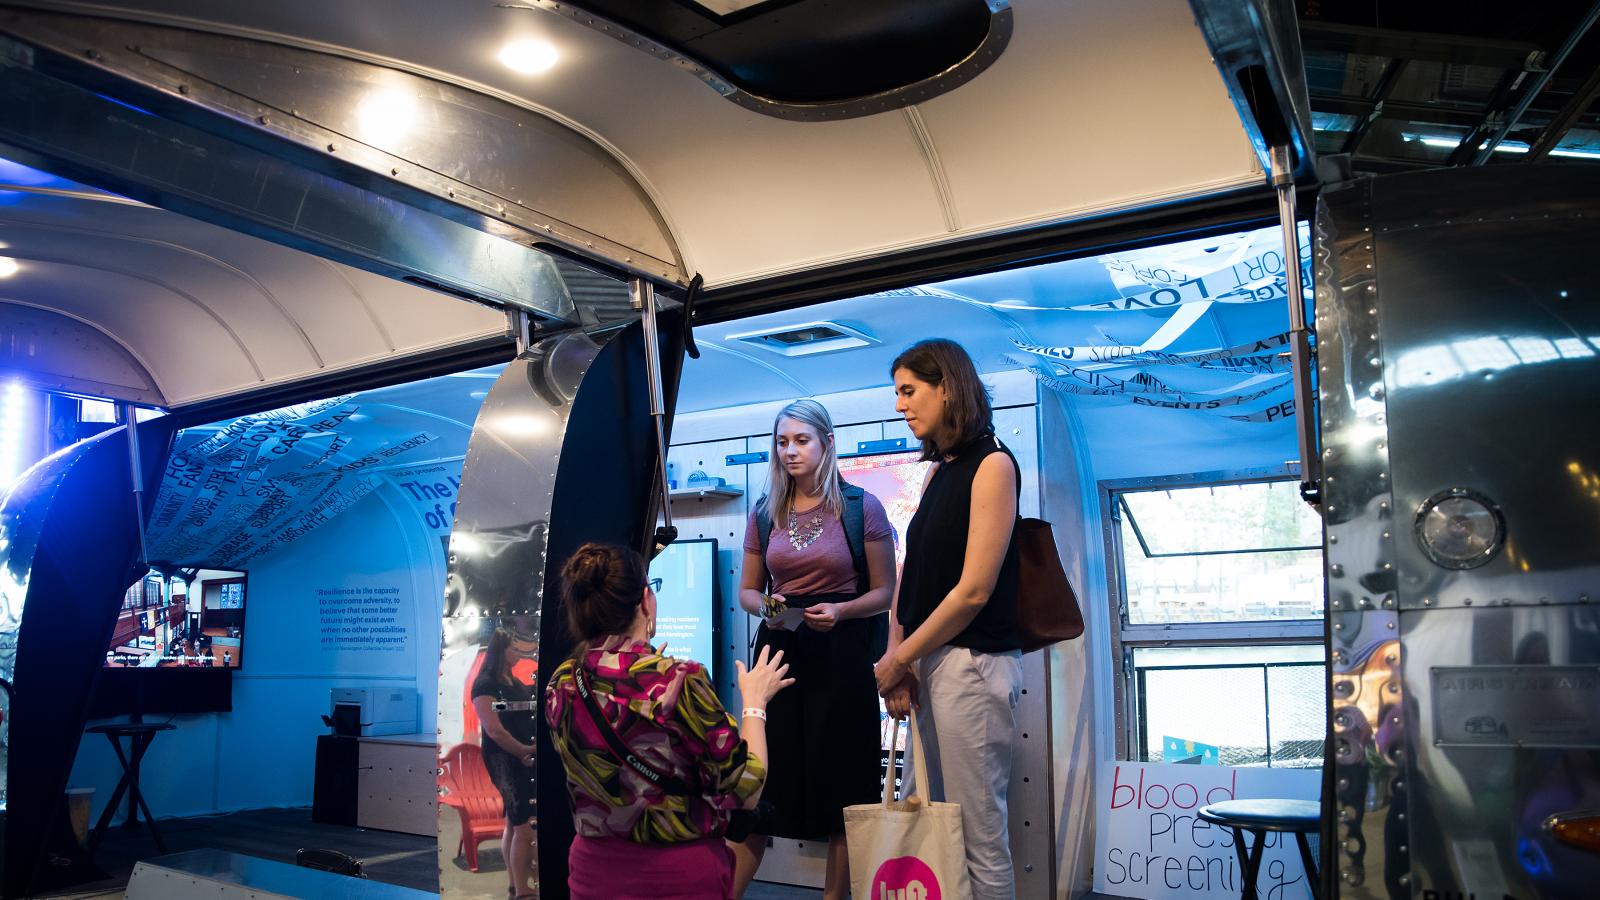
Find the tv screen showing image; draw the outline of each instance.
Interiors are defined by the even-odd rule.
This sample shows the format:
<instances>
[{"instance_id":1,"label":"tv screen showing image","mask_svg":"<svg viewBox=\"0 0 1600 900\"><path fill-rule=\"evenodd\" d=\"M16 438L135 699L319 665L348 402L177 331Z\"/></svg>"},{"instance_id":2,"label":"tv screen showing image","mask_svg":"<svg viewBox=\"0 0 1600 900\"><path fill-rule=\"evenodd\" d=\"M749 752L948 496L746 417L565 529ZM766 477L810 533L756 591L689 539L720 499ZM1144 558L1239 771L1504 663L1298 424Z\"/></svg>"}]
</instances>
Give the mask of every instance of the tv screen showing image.
<instances>
[{"instance_id":1,"label":"tv screen showing image","mask_svg":"<svg viewBox=\"0 0 1600 900\"><path fill-rule=\"evenodd\" d=\"M194 577L186 580L180 575L165 576L153 570L127 590L105 658L105 666L115 668L241 668L247 577L245 572L208 569L183 570Z\"/></svg>"},{"instance_id":2,"label":"tv screen showing image","mask_svg":"<svg viewBox=\"0 0 1600 900\"><path fill-rule=\"evenodd\" d=\"M662 579L661 589L656 593L658 606L655 642L659 647L665 641L669 656L694 660L703 664L714 683L716 678L715 655L718 633L716 609L719 596L717 572L717 542L713 539L678 540L667 547L650 562L649 577Z\"/></svg>"},{"instance_id":3,"label":"tv screen showing image","mask_svg":"<svg viewBox=\"0 0 1600 900\"><path fill-rule=\"evenodd\" d=\"M926 472L930 464L921 460L917 452L901 452L890 454L848 457L839 460L840 473L846 481L874 495L883 506L894 532L897 571L904 561L904 535L917 509Z\"/></svg>"}]
</instances>

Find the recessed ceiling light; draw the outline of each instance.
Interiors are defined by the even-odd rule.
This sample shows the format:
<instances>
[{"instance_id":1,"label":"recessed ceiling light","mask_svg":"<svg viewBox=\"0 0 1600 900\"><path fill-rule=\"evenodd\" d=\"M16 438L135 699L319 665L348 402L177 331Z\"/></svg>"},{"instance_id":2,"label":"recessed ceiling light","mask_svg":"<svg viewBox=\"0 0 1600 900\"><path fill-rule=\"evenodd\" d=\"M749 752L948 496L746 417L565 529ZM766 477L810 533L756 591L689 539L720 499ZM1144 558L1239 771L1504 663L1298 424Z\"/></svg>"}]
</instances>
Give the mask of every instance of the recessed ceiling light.
<instances>
[{"instance_id":1,"label":"recessed ceiling light","mask_svg":"<svg viewBox=\"0 0 1600 900\"><path fill-rule=\"evenodd\" d=\"M16 274L19 270L19 266L16 261L8 257L0 256L0 278L6 278Z\"/></svg>"},{"instance_id":2,"label":"recessed ceiling light","mask_svg":"<svg viewBox=\"0 0 1600 900\"><path fill-rule=\"evenodd\" d=\"M553 67L558 57L557 51L550 43L540 40L521 40L506 45L500 52L498 57L501 63L513 71L523 74L537 74L548 70Z\"/></svg>"}]
</instances>

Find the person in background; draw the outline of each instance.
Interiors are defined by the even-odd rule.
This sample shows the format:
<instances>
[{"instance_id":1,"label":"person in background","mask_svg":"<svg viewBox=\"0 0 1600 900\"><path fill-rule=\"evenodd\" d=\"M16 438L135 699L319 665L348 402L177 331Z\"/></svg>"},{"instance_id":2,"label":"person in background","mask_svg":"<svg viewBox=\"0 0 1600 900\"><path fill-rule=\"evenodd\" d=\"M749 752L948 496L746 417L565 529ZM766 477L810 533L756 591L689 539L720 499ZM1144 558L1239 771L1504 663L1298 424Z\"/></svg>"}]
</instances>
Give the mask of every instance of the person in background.
<instances>
[{"instance_id":1,"label":"person in background","mask_svg":"<svg viewBox=\"0 0 1600 900\"><path fill-rule=\"evenodd\" d=\"M797 679L796 687L773 700L768 731L772 770L763 796L771 810L742 844L735 846L735 896L740 898L760 866L769 836L828 842L824 890L825 900L844 900L850 884L842 811L844 806L872 802L881 796L881 722L872 669L888 625L885 620L895 580L895 554L890 523L878 498L841 480L832 421L823 405L808 399L789 404L775 417L768 494L754 506L747 523L740 604L751 615L766 616L770 600L804 613L791 630L771 616L758 630L757 647L783 652Z\"/></svg>"},{"instance_id":2,"label":"person in background","mask_svg":"<svg viewBox=\"0 0 1600 900\"><path fill-rule=\"evenodd\" d=\"M480 747L490 779L502 796L506 820L502 843L510 883L509 894L513 899L536 896L533 823L536 798L533 767L536 719L535 686L516 677L512 668L521 660L535 657L538 643L504 628L496 628L485 650L482 666L470 689L473 707L481 726ZM497 702L507 708L495 710Z\"/></svg>"},{"instance_id":3,"label":"person in background","mask_svg":"<svg viewBox=\"0 0 1600 900\"><path fill-rule=\"evenodd\" d=\"M989 396L968 353L956 342L936 338L910 346L891 365L897 408L922 446L923 459L931 462L919 506L906 531L906 553L892 614L888 650L875 667L877 684L892 715L903 717L916 703L926 758L906 761L904 782L912 786L914 766L926 766L933 801L955 802L961 806L968 869L975 900L1009 900L1016 895L1007 824L1007 791L1014 748L1015 711L1022 685L1020 641L1015 624L1019 557L1013 540L1021 478L1015 459L994 434Z\"/></svg>"},{"instance_id":4,"label":"person in background","mask_svg":"<svg viewBox=\"0 0 1600 900\"><path fill-rule=\"evenodd\" d=\"M772 698L792 683L781 653L762 653L753 668L737 663L742 715L738 722L724 709L702 664L663 656L652 644L657 612L655 587L638 552L612 545L589 542L575 551L562 570L562 596L568 626L576 641L575 654L553 673L546 691L544 714L565 770L577 836L569 851L569 889L574 900L612 900L643 897L724 900L731 895L733 859L724 837L736 811L755 807L765 779L767 705Z\"/></svg>"}]
</instances>

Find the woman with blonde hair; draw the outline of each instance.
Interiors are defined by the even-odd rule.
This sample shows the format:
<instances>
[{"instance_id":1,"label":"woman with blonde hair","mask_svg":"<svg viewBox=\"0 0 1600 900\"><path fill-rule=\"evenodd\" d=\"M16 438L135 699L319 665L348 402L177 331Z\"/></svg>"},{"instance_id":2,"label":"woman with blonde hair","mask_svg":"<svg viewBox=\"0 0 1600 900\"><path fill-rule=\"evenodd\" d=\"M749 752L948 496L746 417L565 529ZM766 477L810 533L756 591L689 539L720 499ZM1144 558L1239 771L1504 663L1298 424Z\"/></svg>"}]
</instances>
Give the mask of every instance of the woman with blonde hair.
<instances>
[{"instance_id":1,"label":"woman with blonde hair","mask_svg":"<svg viewBox=\"0 0 1600 900\"><path fill-rule=\"evenodd\" d=\"M829 842L824 898L840 900L849 892L848 860L843 837L842 807L880 798L881 753L880 716L872 669L887 634L886 615L895 580L893 532L879 499L841 479L832 422L823 405L805 398L785 406L775 418L768 494L754 506L747 524L740 604L748 613L764 618L756 639L761 653L782 651L797 685L775 698L769 709L770 773L763 799L771 811L759 817L751 837L736 847L735 896L741 896L760 864L769 836Z\"/></svg>"}]
</instances>

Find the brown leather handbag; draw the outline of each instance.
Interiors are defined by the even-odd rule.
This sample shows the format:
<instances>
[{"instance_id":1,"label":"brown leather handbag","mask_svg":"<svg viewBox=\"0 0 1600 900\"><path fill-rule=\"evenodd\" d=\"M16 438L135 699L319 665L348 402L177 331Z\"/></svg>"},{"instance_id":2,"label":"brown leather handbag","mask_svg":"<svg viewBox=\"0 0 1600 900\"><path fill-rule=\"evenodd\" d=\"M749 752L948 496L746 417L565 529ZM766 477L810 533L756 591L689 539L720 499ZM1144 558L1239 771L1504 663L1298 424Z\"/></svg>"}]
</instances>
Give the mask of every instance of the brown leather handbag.
<instances>
[{"instance_id":1,"label":"brown leather handbag","mask_svg":"<svg viewBox=\"0 0 1600 900\"><path fill-rule=\"evenodd\" d=\"M1019 518L1013 535L1018 549L1019 568L1016 622L1024 653L1078 637L1084 632L1084 623L1077 599L1063 568L1050 523L1036 518Z\"/></svg>"}]
</instances>

